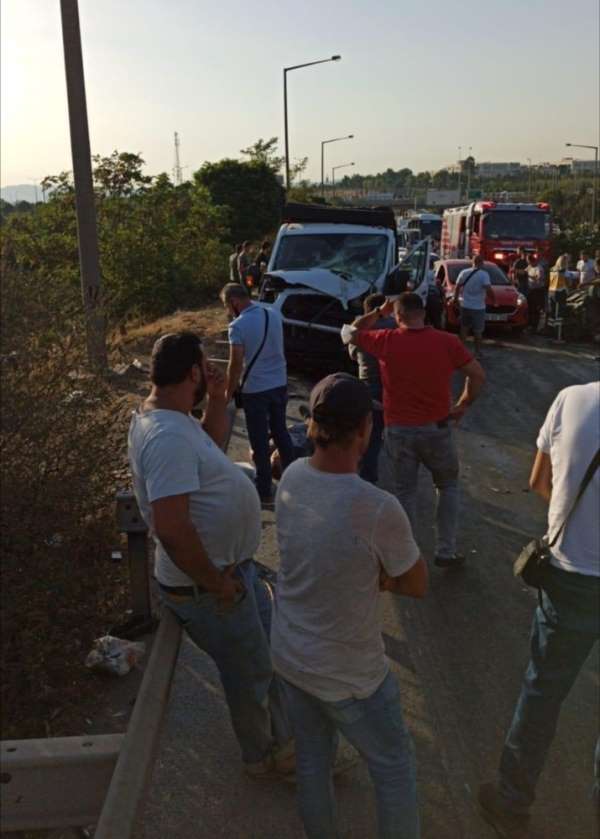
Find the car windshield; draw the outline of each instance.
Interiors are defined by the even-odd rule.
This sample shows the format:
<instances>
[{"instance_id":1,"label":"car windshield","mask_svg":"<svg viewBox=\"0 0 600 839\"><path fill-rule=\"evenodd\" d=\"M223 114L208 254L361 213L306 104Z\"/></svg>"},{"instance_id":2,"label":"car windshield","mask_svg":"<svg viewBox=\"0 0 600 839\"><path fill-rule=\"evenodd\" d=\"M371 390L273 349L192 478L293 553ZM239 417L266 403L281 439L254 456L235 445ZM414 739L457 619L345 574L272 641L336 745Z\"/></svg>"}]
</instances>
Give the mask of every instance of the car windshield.
<instances>
[{"instance_id":1,"label":"car windshield","mask_svg":"<svg viewBox=\"0 0 600 839\"><path fill-rule=\"evenodd\" d=\"M421 219L416 222L413 222L410 229L417 229L419 233L419 239L423 238L427 236L431 236L435 239L441 239L442 219L425 220Z\"/></svg>"},{"instance_id":2,"label":"car windshield","mask_svg":"<svg viewBox=\"0 0 600 839\"><path fill-rule=\"evenodd\" d=\"M492 263L486 262L483 267L490 277L491 284L497 286L506 285L510 285L509 279L502 269ZM455 263L447 265L447 272L451 283L455 284L461 271L465 269L472 269L472 264L466 261L465 262Z\"/></svg>"},{"instance_id":3,"label":"car windshield","mask_svg":"<svg viewBox=\"0 0 600 839\"><path fill-rule=\"evenodd\" d=\"M539 240L548 238L550 230L550 218L548 214L537 211L499 211L487 213L483 217L483 233L485 238L498 239L531 240Z\"/></svg>"},{"instance_id":4,"label":"car windshield","mask_svg":"<svg viewBox=\"0 0 600 839\"><path fill-rule=\"evenodd\" d=\"M388 243L388 239L385 235L322 233L324 234L294 235L284 236L280 241L273 269L296 271L318 268L327 269L348 279L374 281L381 275L385 268Z\"/></svg>"}]
</instances>

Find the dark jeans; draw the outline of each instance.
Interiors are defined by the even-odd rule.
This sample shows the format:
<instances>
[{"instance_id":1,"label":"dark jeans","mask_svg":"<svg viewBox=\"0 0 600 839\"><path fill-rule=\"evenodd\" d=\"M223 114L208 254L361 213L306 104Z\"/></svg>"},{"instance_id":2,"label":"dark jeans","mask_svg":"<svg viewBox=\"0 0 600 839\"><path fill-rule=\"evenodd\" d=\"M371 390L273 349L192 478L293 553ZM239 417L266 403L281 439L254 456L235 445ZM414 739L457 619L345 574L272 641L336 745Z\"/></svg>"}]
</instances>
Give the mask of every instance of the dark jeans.
<instances>
[{"instance_id":1,"label":"dark jeans","mask_svg":"<svg viewBox=\"0 0 600 839\"><path fill-rule=\"evenodd\" d=\"M375 484L378 480L378 469L379 457L382 444L384 427L383 411L374 409L372 415L373 425L369 445L361 461L359 473L361 478L367 481Z\"/></svg>"},{"instance_id":2,"label":"dark jeans","mask_svg":"<svg viewBox=\"0 0 600 839\"><path fill-rule=\"evenodd\" d=\"M600 639L600 578L569 572L550 566L542 596L543 610L538 606L534 616L531 634L531 657L502 754L500 766L500 791L508 806L515 811L526 811L534 800L536 786L555 732L562 703L569 693L596 640Z\"/></svg>"},{"instance_id":3,"label":"dark jeans","mask_svg":"<svg viewBox=\"0 0 600 839\"><path fill-rule=\"evenodd\" d=\"M360 464L359 474L361 478L372 483L376 483L378 479L378 469L379 457L382 444L384 427L383 411L374 408L372 414L373 426L369 444ZM365 379L363 380L368 387L373 400L381 403L383 398L382 386L380 381L373 379L369 380Z\"/></svg>"},{"instance_id":4,"label":"dark jeans","mask_svg":"<svg viewBox=\"0 0 600 839\"><path fill-rule=\"evenodd\" d=\"M561 289L559 290L549 292L548 303L548 310L551 318L557 319L565 317L567 312L567 295L568 293L566 289Z\"/></svg>"},{"instance_id":5,"label":"dark jeans","mask_svg":"<svg viewBox=\"0 0 600 839\"><path fill-rule=\"evenodd\" d=\"M294 460L293 446L286 424L287 386L282 386L271 390L248 394L242 393L242 403L245 415L249 441L253 452L257 475L256 484L261 499L270 496L272 492L272 484L269 441L271 435L280 455L282 471Z\"/></svg>"},{"instance_id":6,"label":"dark jeans","mask_svg":"<svg viewBox=\"0 0 600 839\"><path fill-rule=\"evenodd\" d=\"M442 315L444 304L443 298L439 289L429 289L426 302L426 318L427 322L437 329L442 329Z\"/></svg>"},{"instance_id":7,"label":"dark jeans","mask_svg":"<svg viewBox=\"0 0 600 839\"><path fill-rule=\"evenodd\" d=\"M528 313L528 324L533 331L537 331L539 324L541 315L545 308L546 304L546 292L545 288L539 288L537 289L532 289L527 293Z\"/></svg>"}]
</instances>

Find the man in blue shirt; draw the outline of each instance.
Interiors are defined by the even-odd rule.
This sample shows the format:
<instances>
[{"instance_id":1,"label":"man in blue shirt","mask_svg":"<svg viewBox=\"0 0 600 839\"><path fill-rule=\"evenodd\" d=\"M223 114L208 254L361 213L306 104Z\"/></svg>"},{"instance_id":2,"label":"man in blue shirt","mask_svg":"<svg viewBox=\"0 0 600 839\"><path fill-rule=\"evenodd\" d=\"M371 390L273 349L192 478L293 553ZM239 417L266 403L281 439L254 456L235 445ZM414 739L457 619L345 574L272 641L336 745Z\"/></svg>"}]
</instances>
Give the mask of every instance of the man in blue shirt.
<instances>
[{"instance_id":1,"label":"man in blue shirt","mask_svg":"<svg viewBox=\"0 0 600 839\"><path fill-rule=\"evenodd\" d=\"M286 468L294 459L292 442L286 426L287 384L287 370L284 352L283 326L280 314L272 308L252 303L245 286L229 283L223 289L220 296L223 303L232 319L229 328L230 353L227 374L226 396L231 399L239 388L247 426L249 441L253 451L257 474L256 485L262 501L269 503L273 497L269 441L271 435L280 454L282 469Z\"/></svg>"},{"instance_id":2,"label":"man in blue shirt","mask_svg":"<svg viewBox=\"0 0 600 839\"><path fill-rule=\"evenodd\" d=\"M479 255L474 255L472 262L473 267L461 271L457 279L454 296L455 301L461 301L460 332L461 338L465 343L470 329L474 333L475 357L480 358L482 340L485 324L486 302L487 290L491 285L490 277L487 271L483 269L483 258Z\"/></svg>"}]
</instances>

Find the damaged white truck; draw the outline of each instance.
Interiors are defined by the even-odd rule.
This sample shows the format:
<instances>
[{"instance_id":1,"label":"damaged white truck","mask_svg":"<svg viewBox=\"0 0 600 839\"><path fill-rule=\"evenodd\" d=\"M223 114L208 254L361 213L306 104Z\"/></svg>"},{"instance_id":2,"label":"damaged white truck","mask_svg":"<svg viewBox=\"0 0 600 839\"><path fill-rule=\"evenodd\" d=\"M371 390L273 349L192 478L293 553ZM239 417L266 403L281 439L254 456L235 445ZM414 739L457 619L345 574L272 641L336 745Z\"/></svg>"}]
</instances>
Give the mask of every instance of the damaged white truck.
<instances>
[{"instance_id":1,"label":"damaged white truck","mask_svg":"<svg viewBox=\"0 0 600 839\"><path fill-rule=\"evenodd\" d=\"M353 321L362 311L362 301L368 294L378 291L391 295L410 288L425 296L427 292L427 267L430 247L428 239L422 241L397 265L396 219L391 209L349 209L311 204L287 204L284 209L282 221L259 292L259 300L280 310L284 322L286 353L289 357L325 361L339 356L342 350L339 334L342 326Z\"/></svg>"}]
</instances>

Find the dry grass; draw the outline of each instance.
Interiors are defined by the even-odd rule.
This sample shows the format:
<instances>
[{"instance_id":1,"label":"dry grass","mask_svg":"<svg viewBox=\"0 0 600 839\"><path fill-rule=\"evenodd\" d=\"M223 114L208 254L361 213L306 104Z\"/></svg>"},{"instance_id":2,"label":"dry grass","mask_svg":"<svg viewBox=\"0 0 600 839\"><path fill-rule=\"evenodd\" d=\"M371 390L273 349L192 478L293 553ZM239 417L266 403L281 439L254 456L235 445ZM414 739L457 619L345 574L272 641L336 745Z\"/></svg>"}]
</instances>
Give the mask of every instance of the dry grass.
<instances>
[{"instance_id":1,"label":"dry grass","mask_svg":"<svg viewBox=\"0 0 600 839\"><path fill-rule=\"evenodd\" d=\"M166 333L188 330L196 332L210 344L227 328L227 317L221 302L215 302L200 310L188 311L179 311L146 324L137 324L125 327L117 334L113 335L112 344L118 352L137 352L144 355L149 355L152 345L157 338Z\"/></svg>"}]
</instances>

